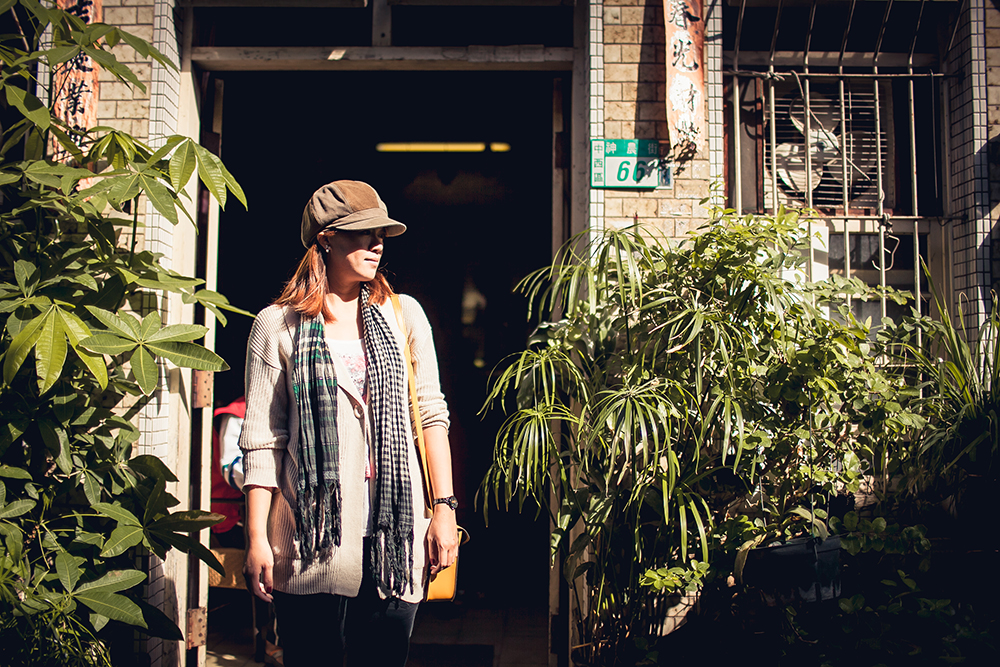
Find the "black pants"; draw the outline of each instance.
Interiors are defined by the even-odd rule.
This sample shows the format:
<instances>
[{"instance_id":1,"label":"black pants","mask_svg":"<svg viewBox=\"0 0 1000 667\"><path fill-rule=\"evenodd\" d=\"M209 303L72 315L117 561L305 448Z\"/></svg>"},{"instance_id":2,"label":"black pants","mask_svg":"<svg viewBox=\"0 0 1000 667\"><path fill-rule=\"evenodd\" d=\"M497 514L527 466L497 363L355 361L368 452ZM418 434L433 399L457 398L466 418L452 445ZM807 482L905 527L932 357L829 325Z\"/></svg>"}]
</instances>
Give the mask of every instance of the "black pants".
<instances>
[{"instance_id":1,"label":"black pants","mask_svg":"<svg viewBox=\"0 0 1000 667\"><path fill-rule=\"evenodd\" d=\"M356 598L329 594L295 595L275 591L273 595L276 608L279 640L284 653L284 667L342 667L346 655L347 667L402 667L406 664L410 637L418 604L380 598L376 585L366 565L361 588Z\"/></svg>"}]
</instances>

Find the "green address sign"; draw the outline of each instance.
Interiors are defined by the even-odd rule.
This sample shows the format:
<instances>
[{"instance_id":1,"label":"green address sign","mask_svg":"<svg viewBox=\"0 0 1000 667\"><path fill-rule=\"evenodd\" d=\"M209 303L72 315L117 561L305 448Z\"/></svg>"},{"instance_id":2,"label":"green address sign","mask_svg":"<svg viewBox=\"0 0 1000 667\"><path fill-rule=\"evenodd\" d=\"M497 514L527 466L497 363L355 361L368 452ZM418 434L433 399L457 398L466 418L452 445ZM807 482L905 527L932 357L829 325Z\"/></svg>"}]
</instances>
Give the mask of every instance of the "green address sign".
<instances>
[{"instance_id":1,"label":"green address sign","mask_svg":"<svg viewBox=\"0 0 1000 667\"><path fill-rule=\"evenodd\" d=\"M591 186L598 188L655 188L659 186L670 186L670 168L661 164L658 141L652 140L591 140Z\"/></svg>"}]
</instances>

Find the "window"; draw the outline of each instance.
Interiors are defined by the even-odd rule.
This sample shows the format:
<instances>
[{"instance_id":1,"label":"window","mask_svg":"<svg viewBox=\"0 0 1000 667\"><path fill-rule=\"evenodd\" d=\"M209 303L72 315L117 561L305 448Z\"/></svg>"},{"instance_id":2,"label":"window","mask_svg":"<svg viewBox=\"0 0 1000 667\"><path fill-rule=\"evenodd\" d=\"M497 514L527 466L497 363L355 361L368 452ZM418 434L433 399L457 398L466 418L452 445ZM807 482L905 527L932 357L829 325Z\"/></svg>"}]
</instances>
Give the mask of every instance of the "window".
<instances>
[{"instance_id":1,"label":"window","mask_svg":"<svg viewBox=\"0 0 1000 667\"><path fill-rule=\"evenodd\" d=\"M945 74L939 60L953 29L958 2L833 0L821 3L798 0L728 0L723 8L724 38L726 164L728 205L745 213L768 213L780 206L813 208L826 225L830 241L816 253L829 271L912 291L925 303L927 286L921 275L919 257L927 259L933 224L940 224L947 208L944 138ZM856 305L858 315L893 315L891 304Z\"/></svg>"}]
</instances>

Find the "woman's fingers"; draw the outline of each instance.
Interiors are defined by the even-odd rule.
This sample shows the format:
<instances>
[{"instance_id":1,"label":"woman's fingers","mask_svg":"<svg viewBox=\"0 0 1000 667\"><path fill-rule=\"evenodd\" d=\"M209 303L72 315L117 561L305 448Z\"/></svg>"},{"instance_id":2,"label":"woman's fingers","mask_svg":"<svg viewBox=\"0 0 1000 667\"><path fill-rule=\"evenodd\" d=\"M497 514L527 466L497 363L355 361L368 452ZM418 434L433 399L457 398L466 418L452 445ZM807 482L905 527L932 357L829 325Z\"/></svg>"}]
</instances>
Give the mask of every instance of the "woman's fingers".
<instances>
[{"instance_id":1,"label":"woman's fingers","mask_svg":"<svg viewBox=\"0 0 1000 667\"><path fill-rule=\"evenodd\" d=\"M271 554L268 548L267 555L261 555L258 549L251 548L247 552L244 568L244 576L248 590L257 597L268 602L274 600L271 594L273 587L273 561L266 556Z\"/></svg>"},{"instance_id":2,"label":"woman's fingers","mask_svg":"<svg viewBox=\"0 0 1000 667\"><path fill-rule=\"evenodd\" d=\"M440 571L454 564L458 554L458 550L459 542L457 529L452 536L450 532L443 535L435 532L432 536L431 534L429 553L431 565L431 574L436 574Z\"/></svg>"},{"instance_id":3,"label":"woman's fingers","mask_svg":"<svg viewBox=\"0 0 1000 667\"><path fill-rule=\"evenodd\" d=\"M245 571L246 584L249 591L257 597L268 602L272 601L273 597L270 593L272 590L272 568L262 568L255 573Z\"/></svg>"}]
</instances>

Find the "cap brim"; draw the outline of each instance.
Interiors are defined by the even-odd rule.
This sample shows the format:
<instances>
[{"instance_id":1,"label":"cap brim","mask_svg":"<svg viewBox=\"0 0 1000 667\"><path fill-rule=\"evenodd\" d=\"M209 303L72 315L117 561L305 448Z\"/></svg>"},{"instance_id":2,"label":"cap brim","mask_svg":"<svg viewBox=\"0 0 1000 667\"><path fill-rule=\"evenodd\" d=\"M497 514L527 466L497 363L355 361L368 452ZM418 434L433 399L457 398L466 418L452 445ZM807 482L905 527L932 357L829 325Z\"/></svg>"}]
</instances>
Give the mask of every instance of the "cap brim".
<instances>
[{"instance_id":1,"label":"cap brim","mask_svg":"<svg viewBox=\"0 0 1000 667\"><path fill-rule=\"evenodd\" d=\"M405 224L388 218L382 210L378 208L357 211L345 217L326 227L326 229L340 229L350 231L385 228L387 237L402 235L407 229Z\"/></svg>"}]
</instances>

